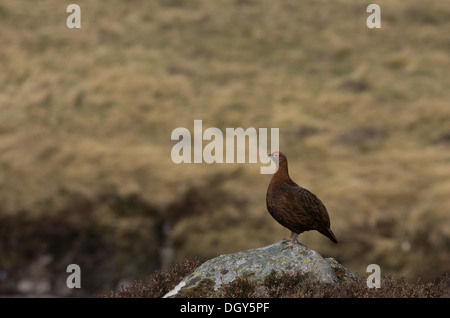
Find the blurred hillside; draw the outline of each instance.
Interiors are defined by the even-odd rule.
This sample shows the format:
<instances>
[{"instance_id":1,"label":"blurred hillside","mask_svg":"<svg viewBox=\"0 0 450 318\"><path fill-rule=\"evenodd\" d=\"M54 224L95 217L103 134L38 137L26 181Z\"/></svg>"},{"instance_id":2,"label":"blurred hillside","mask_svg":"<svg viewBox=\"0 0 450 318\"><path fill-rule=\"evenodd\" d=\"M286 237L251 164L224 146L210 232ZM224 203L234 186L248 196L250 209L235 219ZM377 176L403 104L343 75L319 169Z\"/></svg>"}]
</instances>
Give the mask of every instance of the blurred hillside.
<instances>
[{"instance_id":1,"label":"blurred hillside","mask_svg":"<svg viewBox=\"0 0 450 318\"><path fill-rule=\"evenodd\" d=\"M0 294L75 296L107 290L188 257L210 258L225 253L263 246L290 235L266 212L265 193L271 176L259 173L260 164L173 164L170 154L175 141L170 140L172 129L186 126L192 133L194 119L203 119L203 127L280 128L280 149L288 155L291 178L319 196L327 206L338 246L315 232L301 234L299 241L327 257L333 257L354 272L364 275L368 264L379 264L383 274L430 280L450 272L450 1L376 1L381 7L382 29L368 29L366 7L374 1L324 0L245 0L75 1L81 8L82 29L67 29L67 3L55 0L36 1L6 0L0 3L0 280ZM66 286L66 266L75 262L82 268L82 290L71 291Z\"/></svg>"}]
</instances>

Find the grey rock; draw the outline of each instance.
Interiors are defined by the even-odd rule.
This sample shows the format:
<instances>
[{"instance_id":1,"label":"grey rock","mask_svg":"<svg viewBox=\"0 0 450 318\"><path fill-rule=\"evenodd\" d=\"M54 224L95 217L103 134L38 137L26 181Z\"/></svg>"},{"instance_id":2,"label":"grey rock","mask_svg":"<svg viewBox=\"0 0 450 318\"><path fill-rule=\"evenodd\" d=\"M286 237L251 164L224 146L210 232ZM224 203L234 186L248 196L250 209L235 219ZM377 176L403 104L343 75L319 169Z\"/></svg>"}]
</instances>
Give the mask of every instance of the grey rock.
<instances>
[{"instance_id":1,"label":"grey rock","mask_svg":"<svg viewBox=\"0 0 450 318\"><path fill-rule=\"evenodd\" d=\"M221 288L222 286L230 283L240 276L259 282L262 282L267 275L274 271L278 273L286 272L292 274L307 275L321 283L335 285L339 285L349 279L359 279L356 275L352 273L332 258L325 259L318 253L299 243L290 248L285 248L286 246L283 241L279 241L266 247L251 249L231 254L222 255L205 262L197 268L189 275L183 278L181 282L172 290L163 297L184 297L187 295L193 295L188 290L195 290L197 295L210 295Z\"/></svg>"},{"instance_id":2,"label":"grey rock","mask_svg":"<svg viewBox=\"0 0 450 318\"><path fill-rule=\"evenodd\" d=\"M337 262L334 258L327 258L325 259L333 270L336 275L339 279L341 283L344 283L348 281L357 281L361 282L362 281L360 277L350 271L341 264Z\"/></svg>"}]
</instances>

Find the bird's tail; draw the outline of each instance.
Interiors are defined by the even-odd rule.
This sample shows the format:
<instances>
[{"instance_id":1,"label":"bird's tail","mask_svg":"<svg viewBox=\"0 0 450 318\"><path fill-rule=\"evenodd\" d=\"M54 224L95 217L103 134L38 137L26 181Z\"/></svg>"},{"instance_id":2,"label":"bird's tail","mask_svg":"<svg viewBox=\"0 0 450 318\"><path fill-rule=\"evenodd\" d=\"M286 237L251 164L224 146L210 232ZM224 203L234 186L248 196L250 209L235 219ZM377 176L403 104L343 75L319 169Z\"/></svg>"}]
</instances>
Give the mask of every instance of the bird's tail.
<instances>
[{"instance_id":1,"label":"bird's tail","mask_svg":"<svg viewBox=\"0 0 450 318\"><path fill-rule=\"evenodd\" d=\"M327 237L334 243L338 243L338 242L334 234L330 228L325 228L327 229L320 230L319 232Z\"/></svg>"}]
</instances>

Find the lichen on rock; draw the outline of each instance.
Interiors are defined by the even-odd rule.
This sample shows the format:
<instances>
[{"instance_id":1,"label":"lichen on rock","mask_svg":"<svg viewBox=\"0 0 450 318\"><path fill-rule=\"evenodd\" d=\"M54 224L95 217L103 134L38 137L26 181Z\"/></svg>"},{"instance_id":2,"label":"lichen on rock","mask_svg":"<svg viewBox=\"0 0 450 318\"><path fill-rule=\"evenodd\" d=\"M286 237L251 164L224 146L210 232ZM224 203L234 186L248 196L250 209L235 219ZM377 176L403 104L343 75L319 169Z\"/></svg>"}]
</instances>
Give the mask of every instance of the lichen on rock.
<instances>
[{"instance_id":1,"label":"lichen on rock","mask_svg":"<svg viewBox=\"0 0 450 318\"><path fill-rule=\"evenodd\" d=\"M286 246L281 240L275 243L265 247L252 249L230 254L224 254L205 262L194 270L194 272L187 276L171 291L163 297L214 297L219 289L223 286L232 282L238 277L246 278L257 283L262 283L265 277L273 272L278 273L287 273L295 275L303 275L322 284L330 284L334 286L340 285L348 279L357 279L357 276L349 271L335 260L331 258L324 259L320 254L299 243L289 248L285 248Z\"/></svg>"}]
</instances>

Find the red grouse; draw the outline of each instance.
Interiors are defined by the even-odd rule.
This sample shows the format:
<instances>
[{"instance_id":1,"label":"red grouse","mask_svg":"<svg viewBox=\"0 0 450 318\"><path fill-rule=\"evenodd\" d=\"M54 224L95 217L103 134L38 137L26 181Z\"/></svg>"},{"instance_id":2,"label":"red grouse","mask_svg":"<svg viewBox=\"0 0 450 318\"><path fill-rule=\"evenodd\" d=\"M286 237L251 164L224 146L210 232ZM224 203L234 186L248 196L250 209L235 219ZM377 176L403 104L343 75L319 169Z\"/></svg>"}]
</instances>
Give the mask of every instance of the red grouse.
<instances>
[{"instance_id":1,"label":"red grouse","mask_svg":"<svg viewBox=\"0 0 450 318\"><path fill-rule=\"evenodd\" d=\"M275 152L268 156L277 163L278 169L272 178L267 191L266 199L266 203L268 211L277 222L291 231L290 241L288 246L292 246L296 243L298 235L303 232L311 230L316 230L330 239L332 242L337 243L337 240L330 228L330 220L326 208L320 199L315 195L306 189L301 187L291 180L288 173L288 165L286 156L280 152Z\"/></svg>"}]
</instances>

